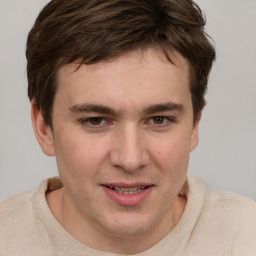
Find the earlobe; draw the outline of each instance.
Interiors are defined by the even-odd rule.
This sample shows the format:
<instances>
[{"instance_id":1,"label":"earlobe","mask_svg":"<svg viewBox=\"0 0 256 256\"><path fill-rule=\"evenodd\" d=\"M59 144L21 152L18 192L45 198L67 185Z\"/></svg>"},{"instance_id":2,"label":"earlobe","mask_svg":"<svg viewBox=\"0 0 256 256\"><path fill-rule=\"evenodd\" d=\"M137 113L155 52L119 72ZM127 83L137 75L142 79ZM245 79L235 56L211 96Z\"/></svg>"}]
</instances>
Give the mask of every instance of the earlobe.
<instances>
[{"instance_id":1,"label":"earlobe","mask_svg":"<svg viewBox=\"0 0 256 256\"><path fill-rule=\"evenodd\" d=\"M42 150L46 155L50 156L54 156L55 154L54 146L53 141L53 136L52 131L50 127L45 121L37 105L33 103L31 103L31 116L33 127L34 132L37 140L40 145Z\"/></svg>"},{"instance_id":2,"label":"earlobe","mask_svg":"<svg viewBox=\"0 0 256 256\"><path fill-rule=\"evenodd\" d=\"M196 122L195 122L192 133L191 137L191 141L190 152L191 152L195 149L199 142L199 123L201 118L202 112L200 112L197 116Z\"/></svg>"}]
</instances>

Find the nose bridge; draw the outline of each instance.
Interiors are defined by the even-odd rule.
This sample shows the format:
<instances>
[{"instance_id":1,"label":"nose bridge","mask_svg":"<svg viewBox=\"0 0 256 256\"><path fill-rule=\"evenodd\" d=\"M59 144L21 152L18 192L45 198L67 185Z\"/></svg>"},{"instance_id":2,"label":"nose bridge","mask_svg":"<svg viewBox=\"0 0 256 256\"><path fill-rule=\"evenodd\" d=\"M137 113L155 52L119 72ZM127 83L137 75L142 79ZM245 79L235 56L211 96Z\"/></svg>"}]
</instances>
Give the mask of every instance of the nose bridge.
<instances>
[{"instance_id":1,"label":"nose bridge","mask_svg":"<svg viewBox=\"0 0 256 256\"><path fill-rule=\"evenodd\" d=\"M148 160L148 156L144 141L143 140L141 132L139 128L136 124L132 123L127 123L119 128L114 140L115 140L113 144L113 149L111 153L111 160L113 165L120 167L125 170L130 172L135 171L140 168L146 165Z\"/></svg>"}]
</instances>

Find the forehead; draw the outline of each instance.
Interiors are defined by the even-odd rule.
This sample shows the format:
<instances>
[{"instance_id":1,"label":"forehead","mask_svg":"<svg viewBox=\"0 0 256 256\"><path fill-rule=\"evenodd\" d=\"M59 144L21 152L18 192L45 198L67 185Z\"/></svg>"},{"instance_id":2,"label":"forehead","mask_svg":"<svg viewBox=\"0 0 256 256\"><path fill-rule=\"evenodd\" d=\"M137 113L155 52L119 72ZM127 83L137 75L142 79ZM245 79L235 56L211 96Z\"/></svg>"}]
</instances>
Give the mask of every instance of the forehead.
<instances>
[{"instance_id":1,"label":"forehead","mask_svg":"<svg viewBox=\"0 0 256 256\"><path fill-rule=\"evenodd\" d=\"M123 65L128 64L131 70L134 68L142 67L143 65L146 69L150 64L153 68L152 62L157 66L162 65L169 66L165 64L173 65L177 68L186 72L190 71L189 70L189 63L178 51L169 52L168 56L159 49L150 47L152 48L142 49L127 52L117 57L106 60L103 60L93 64L86 65L81 63L82 60L78 60L71 63L66 64L62 67L60 69L57 73L57 78L60 78L60 74L64 73L69 74L73 73L77 71L82 67L86 66L89 72L93 72L97 70L99 71L113 68L114 69L118 67L122 67Z\"/></svg>"},{"instance_id":2,"label":"forehead","mask_svg":"<svg viewBox=\"0 0 256 256\"><path fill-rule=\"evenodd\" d=\"M103 103L118 108L131 106L146 106L150 104L158 104L158 101L180 101L182 97L190 95L189 86L189 64L180 54L176 53L171 55L172 64L161 52L151 49L144 51L134 51L127 54L123 55L116 59L89 65L83 65L79 66L79 62L68 64L62 67L57 74L57 89L56 98L62 98L72 104L95 103Z\"/></svg>"}]
</instances>

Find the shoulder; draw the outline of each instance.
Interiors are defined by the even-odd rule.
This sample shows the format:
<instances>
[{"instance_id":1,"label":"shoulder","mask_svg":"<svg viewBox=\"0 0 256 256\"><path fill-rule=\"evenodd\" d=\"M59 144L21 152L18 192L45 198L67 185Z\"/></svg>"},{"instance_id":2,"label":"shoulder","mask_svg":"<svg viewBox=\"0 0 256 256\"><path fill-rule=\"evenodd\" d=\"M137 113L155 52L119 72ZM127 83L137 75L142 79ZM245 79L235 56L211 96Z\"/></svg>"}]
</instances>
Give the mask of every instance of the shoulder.
<instances>
[{"instance_id":1,"label":"shoulder","mask_svg":"<svg viewBox=\"0 0 256 256\"><path fill-rule=\"evenodd\" d=\"M33 191L28 191L9 198L1 202L0 203L0 216L1 230L3 230L6 228L10 227L10 225L15 225L17 228L24 223L24 217L26 219L25 220L30 219L34 217L34 215L32 207L32 199Z\"/></svg>"},{"instance_id":2,"label":"shoulder","mask_svg":"<svg viewBox=\"0 0 256 256\"><path fill-rule=\"evenodd\" d=\"M14 247L18 246L17 243L21 240L27 235L31 225L27 223L33 223L34 214L32 208L32 197L33 191L29 192L25 192L7 199L0 203L0 254L6 255L15 253L11 249L10 244L14 245Z\"/></svg>"},{"instance_id":3,"label":"shoulder","mask_svg":"<svg viewBox=\"0 0 256 256\"><path fill-rule=\"evenodd\" d=\"M197 198L203 197L199 215L193 231L193 236L192 240L195 246L203 246L207 251L207 248L215 248L216 255L220 252L225 252L229 255L230 251L232 255L256 255L256 202L250 199L229 191L220 191L208 190L200 179L192 178L189 182L194 204L196 204Z\"/></svg>"},{"instance_id":4,"label":"shoulder","mask_svg":"<svg viewBox=\"0 0 256 256\"><path fill-rule=\"evenodd\" d=\"M202 180L192 176L188 176L189 193L195 198L199 198L199 194L203 200L204 208L213 211L219 211L228 214L229 211L234 217L239 216L250 215L256 218L256 202L250 199L243 196L230 191L209 190L205 186Z\"/></svg>"},{"instance_id":5,"label":"shoulder","mask_svg":"<svg viewBox=\"0 0 256 256\"><path fill-rule=\"evenodd\" d=\"M232 226L233 230L243 227L243 231L247 227L252 227L252 225L255 225L254 231L256 237L256 202L250 199L235 193L228 191L222 191L210 190L206 188L202 180L198 178L190 176L188 179L188 193L187 193L190 203L194 205L198 208L200 208L200 219L207 220L207 226L209 223L220 224L225 221L224 226L233 222L234 224Z\"/></svg>"},{"instance_id":6,"label":"shoulder","mask_svg":"<svg viewBox=\"0 0 256 256\"><path fill-rule=\"evenodd\" d=\"M247 198L232 192L226 191L209 191L208 214L206 214L208 217L208 221L213 220L210 226L212 227L216 234L223 238L223 241L229 242L232 246L233 255L256 255L256 202Z\"/></svg>"},{"instance_id":7,"label":"shoulder","mask_svg":"<svg viewBox=\"0 0 256 256\"><path fill-rule=\"evenodd\" d=\"M219 212L228 216L232 219L235 220L239 220L243 222L243 224L244 224L249 221L255 223L255 228L256 230L256 202L250 199L235 193L228 191L214 191L214 190L208 192L208 207L213 211L217 213Z\"/></svg>"},{"instance_id":8,"label":"shoulder","mask_svg":"<svg viewBox=\"0 0 256 256\"><path fill-rule=\"evenodd\" d=\"M35 255L35 253L45 248L44 252L49 252L49 240L43 224L35 210L33 202L38 190L34 190L25 192L12 197L0 202L0 255L20 255L20 252L23 251L25 255Z\"/></svg>"},{"instance_id":9,"label":"shoulder","mask_svg":"<svg viewBox=\"0 0 256 256\"><path fill-rule=\"evenodd\" d=\"M0 202L0 210L1 208L0 214L1 218L4 214L8 214L11 210L12 213L14 210L14 208L21 207L30 203L31 203L31 198L34 191L32 190L30 191L24 192L6 199Z\"/></svg>"}]
</instances>

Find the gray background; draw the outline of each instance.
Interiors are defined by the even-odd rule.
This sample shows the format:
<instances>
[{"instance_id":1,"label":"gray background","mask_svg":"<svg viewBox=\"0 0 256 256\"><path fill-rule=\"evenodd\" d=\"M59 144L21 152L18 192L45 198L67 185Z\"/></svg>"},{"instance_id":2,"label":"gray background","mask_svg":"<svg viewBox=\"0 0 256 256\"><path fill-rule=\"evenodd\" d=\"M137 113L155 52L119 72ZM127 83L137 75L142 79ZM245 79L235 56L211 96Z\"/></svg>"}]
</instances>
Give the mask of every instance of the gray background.
<instances>
[{"instance_id":1,"label":"gray background","mask_svg":"<svg viewBox=\"0 0 256 256\"><path fill-rule=\"evenodd\" d=\"M189 170L189 174L200 176L211 189L231 190L256 200L256 189L255 185L256 177L256 87L255 83L256 71L256 0L198 0L197 2L205 13L207 18L207 31L215 41L217 52L217 61L214 66L210 79L207 97L207 105L203 113L200 128L200 144L192 154ZM33 133L30 118L30 105L27 96L27 89L25 67L26 63L24 54L26 37L39 11L48 1L44 0L0 0L0 109L1 122L0 129L0 200L20 192L37 187L43 178L57 175L55 159L45 156L38 145Z\"/></svg>"}]
</instances>

